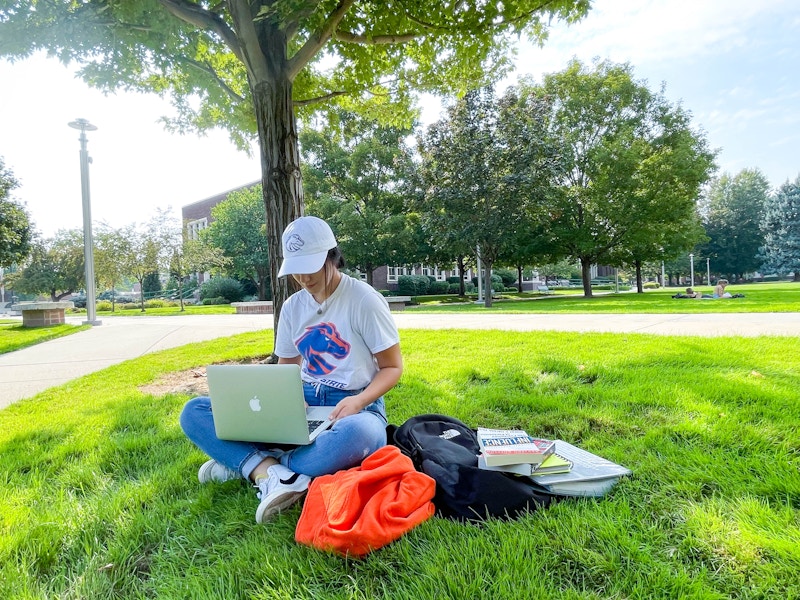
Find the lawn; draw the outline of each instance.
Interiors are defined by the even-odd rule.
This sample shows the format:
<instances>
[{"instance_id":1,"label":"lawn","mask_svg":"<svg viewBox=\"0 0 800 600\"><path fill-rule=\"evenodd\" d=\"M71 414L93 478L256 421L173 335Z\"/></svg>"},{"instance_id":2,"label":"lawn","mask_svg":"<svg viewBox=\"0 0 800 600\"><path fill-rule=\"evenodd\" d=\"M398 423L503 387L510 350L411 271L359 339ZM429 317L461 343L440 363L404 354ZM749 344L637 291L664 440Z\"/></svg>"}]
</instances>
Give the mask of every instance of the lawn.
<instances>
[{"instance_id":1,"label":"lawn","mask_svg":"<svg viewBox=\"0 0 800 600\"><path fill-rule=\"evenodd\" d=\"M39 343L75 333L89 327L89 325L78 326L69 324L64 324L45 327L23 327L19 320L2 320L0 324L0 354L6 353Z\"/></svg>"},{"instance_id":2,"label":"lawn","mask_svg":"<svg viewBox=\"0 0 800 600\"><path fill-rule=\"evenodd\" d=\"M671 288L648 290L641 294L630 292L615 293L606 291L598 291L590 298L586 298L582 293L556 294L544 296L523 294L522 300L510 296L494 301L492 307L488 309L481 304L469 303L427 303L406 308L418 312L466 312L547 313L696 313L800 312L800 283L770 283L728 286L731 294L742 293L745 298L717 299L673 299L673 295L686 288ZM698 286L697 290L705 293L711 290Z\"/></svg>"},{"instance_id":3,"label":"lawn","mask_svg":"<svg viewBox=\"0 0 800 600\"><path fill-rule=\"evenodd\" d=\"M433 518L394 543L361 560L346 560L295 544L292 534L301 508L295 507L264 527L253 523L257 502L252 489L240 481L200 486L195 473L206 457L184 438L177 421L186 393L152 396L137 388L166 374L215 362L266 354L269 342L261 332L155 353L101 371L0 410L0 585L4 598L131 598L386 599L677 598L800 598L800 357L796 338L686 338L627 334L401 331L406 369L399 385L386 396L389 418L396 424L415 414L441 411L475 426L520 427L540 436L564 439L629 467L634 472L603 499L569 500L510 522L497 520L478 526Z\"/></svg>"}]
</instances>

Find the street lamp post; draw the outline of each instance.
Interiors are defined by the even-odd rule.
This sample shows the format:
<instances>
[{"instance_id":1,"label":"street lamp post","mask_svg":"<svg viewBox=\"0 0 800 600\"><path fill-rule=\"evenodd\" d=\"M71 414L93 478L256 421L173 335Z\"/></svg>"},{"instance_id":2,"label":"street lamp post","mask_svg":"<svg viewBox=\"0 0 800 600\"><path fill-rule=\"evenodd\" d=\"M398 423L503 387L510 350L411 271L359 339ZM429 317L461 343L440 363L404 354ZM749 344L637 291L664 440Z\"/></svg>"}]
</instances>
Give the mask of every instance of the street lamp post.
<instances>
[{"instance_id":1,"label":"street lamp post","mask_svg":"<svg viewBox=\"0 0 800 600\"><path fill-rule=\"evenodd\" d=\"M81 134L79 139L81 144L80 155L81 181L83 214L84 240L85 276L87 319L83 324L100 325L101 321L96 320L96 309L95 280L93 256L93 245L89 182L89 167L90 159L88 155L86 131L94 131L98 128L91 124L88 120L80 118L68 123L69 127L80 130Z\"/></svg>"},{"instance_id":2,"label":"street lamp post","mask_svg":"<svg viewBox=\"0 0 800 600\"><path fill-rule=\"evenodd\" d=\"M710 285L711 281L710 280L710 257L707 257L707 285L711 286Z\"/></svg>"},{"instance_id":3,"label":"street lamp post","mask_svg":"<svg viewBox=\"0 0 800 600\"><path fill-rule=\"evenodd\" d=\"M484 302L483 298L482 287L481 264L480 251L480 247L478 244L476 247L477 280L478 297L475 304L479 304Z\"/></svg>"},{"instance_id":4,"label":"street lamp post","mask_svg":"<svg viewBox=\"0 0 800 600\"><path fill-rule=\"evenodd\" d=\"M691 253L689 254L690 262L690 272L691 286L694 286L694 265L693 254Z\"/></svg>"}]
</instances>

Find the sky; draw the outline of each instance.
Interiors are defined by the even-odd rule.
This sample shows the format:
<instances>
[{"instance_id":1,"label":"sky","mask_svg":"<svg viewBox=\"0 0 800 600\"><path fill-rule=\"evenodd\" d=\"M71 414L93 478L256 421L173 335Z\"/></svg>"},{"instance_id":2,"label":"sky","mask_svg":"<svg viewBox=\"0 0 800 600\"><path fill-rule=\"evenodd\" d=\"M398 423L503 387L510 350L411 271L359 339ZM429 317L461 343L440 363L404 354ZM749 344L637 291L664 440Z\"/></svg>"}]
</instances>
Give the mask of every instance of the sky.
<instances>
[{"instance_id":1,"label":"sky","mask_svg":"<svg viewBox=\"0 0 800 600\"><path fill-rule=\"evenodd\" d=\"M543 49L521 42L514 73L503 85L513 83L520 74L540 79L543 74L563 70L573 56L588 64L595 58L631 63L636 78L655 91L664 84L666 98L691 112L693 126L705 132L711 147L718 149L719 173L737 174L743 168L759 168L774 187L800 176L800 1L787 0L642 0L637 2L594 0L592 9L585 20L569 27L556 22ZM77 118L85 118L99 129L87 133L90 164L91 221L117 227L145 222L159 210L169 209L179 220L181 207L260 179L260 162L255 151L251 157L235 148L222 129L201 136L170 134L158 119L173 112L169 102L154 95L123 93L106 96L74 77L73 70L39 54L13 64L0 59L0 155L21 185L11 194L25 205L37 231L47 238L60 229L83 228L79 132L67 126ZM429 123L440 117L440 103L423 98L422 122Z\"/></svg>"}]
</instances>

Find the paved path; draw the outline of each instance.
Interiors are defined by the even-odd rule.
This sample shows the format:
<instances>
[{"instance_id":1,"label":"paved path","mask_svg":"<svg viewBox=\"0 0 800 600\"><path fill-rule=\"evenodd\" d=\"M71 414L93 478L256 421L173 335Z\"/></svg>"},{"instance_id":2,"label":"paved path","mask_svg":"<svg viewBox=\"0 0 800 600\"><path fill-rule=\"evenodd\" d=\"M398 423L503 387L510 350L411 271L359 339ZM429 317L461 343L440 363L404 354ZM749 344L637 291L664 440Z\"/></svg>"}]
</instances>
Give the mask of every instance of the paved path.
<instances>
[{"instance_id":1,"label":"paved path","mask_svg":"<svg viewBox=\"0 0 800 600\"><path fill-rule=\"evenodd\" d=\"M156 351L245 332L272 329L272 315L186 315L171 317L116 317L102 319L102 325L71 335L13 352L0 355L0 409L16 401L117 363ZM399 328L440 329L495 329L525 331L549 330L645 333L666 335L703 336L737 335L744 336L775 335L800 336L800 313L661 314L503 314L455 313L441 314L402 312L393 313ZM80 324L82 317L67 317L69 323ZM265 331L265 336L272 336L271 331Z\"/></svg>"}]
</instances>

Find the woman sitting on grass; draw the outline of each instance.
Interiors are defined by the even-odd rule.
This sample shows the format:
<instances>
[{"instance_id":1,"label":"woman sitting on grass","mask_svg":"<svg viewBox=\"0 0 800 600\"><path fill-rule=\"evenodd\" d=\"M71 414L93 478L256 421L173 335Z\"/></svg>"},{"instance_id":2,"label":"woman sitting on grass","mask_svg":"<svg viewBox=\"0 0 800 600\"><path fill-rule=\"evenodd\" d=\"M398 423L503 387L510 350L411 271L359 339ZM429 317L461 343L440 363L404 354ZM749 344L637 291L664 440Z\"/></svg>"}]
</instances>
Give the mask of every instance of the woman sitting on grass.
<instances>
[{"instance_id":1,"label":"woman sitting on grass","mask_svg":"<svg viewBox=\"0 0 800 600\"><path fill-rule=\"evenodd\" d=\"M301 366L305 400L308 405L336 406L331 414L334 424L308 445L276 448L268 444L221 440L216 436L209 397L197 397L188 402L181 415L181 425L188 438L212 458L200 467L198 477L201 482L222 481L238 478L249 479L259 491L260 503L256 512L256 522L263 523L276 513L298 501L306 493L311 477L332 473L359 465L368 456L386 444L386 418L383 397L398 381L402 372L402 360L397 329L384 297L367 284L340 272L344 262L333 233L327 223L319 218L307 216L290 223L282 237L284 259L278 276L292 275L302 289L291 296L283 306L276 335L275 352L282 364L293 363ZM310 330L336 331L343 352L325 361L324 368L320 368L313 349L306 342Z\"/></svg>"},{"instance_id":2,"label":"woman sitting on grass","mask_svg":"<svg viewBox=\"0 0 800 600\"><path fill-rule=\"evenodd\" d=\"M725 291L726 286L728 285L728 281L725 279L719 279L714 289L713 296L714 299L723 298L731 298L733 297L730 293Z\"/></svg>"}]
</instances>

